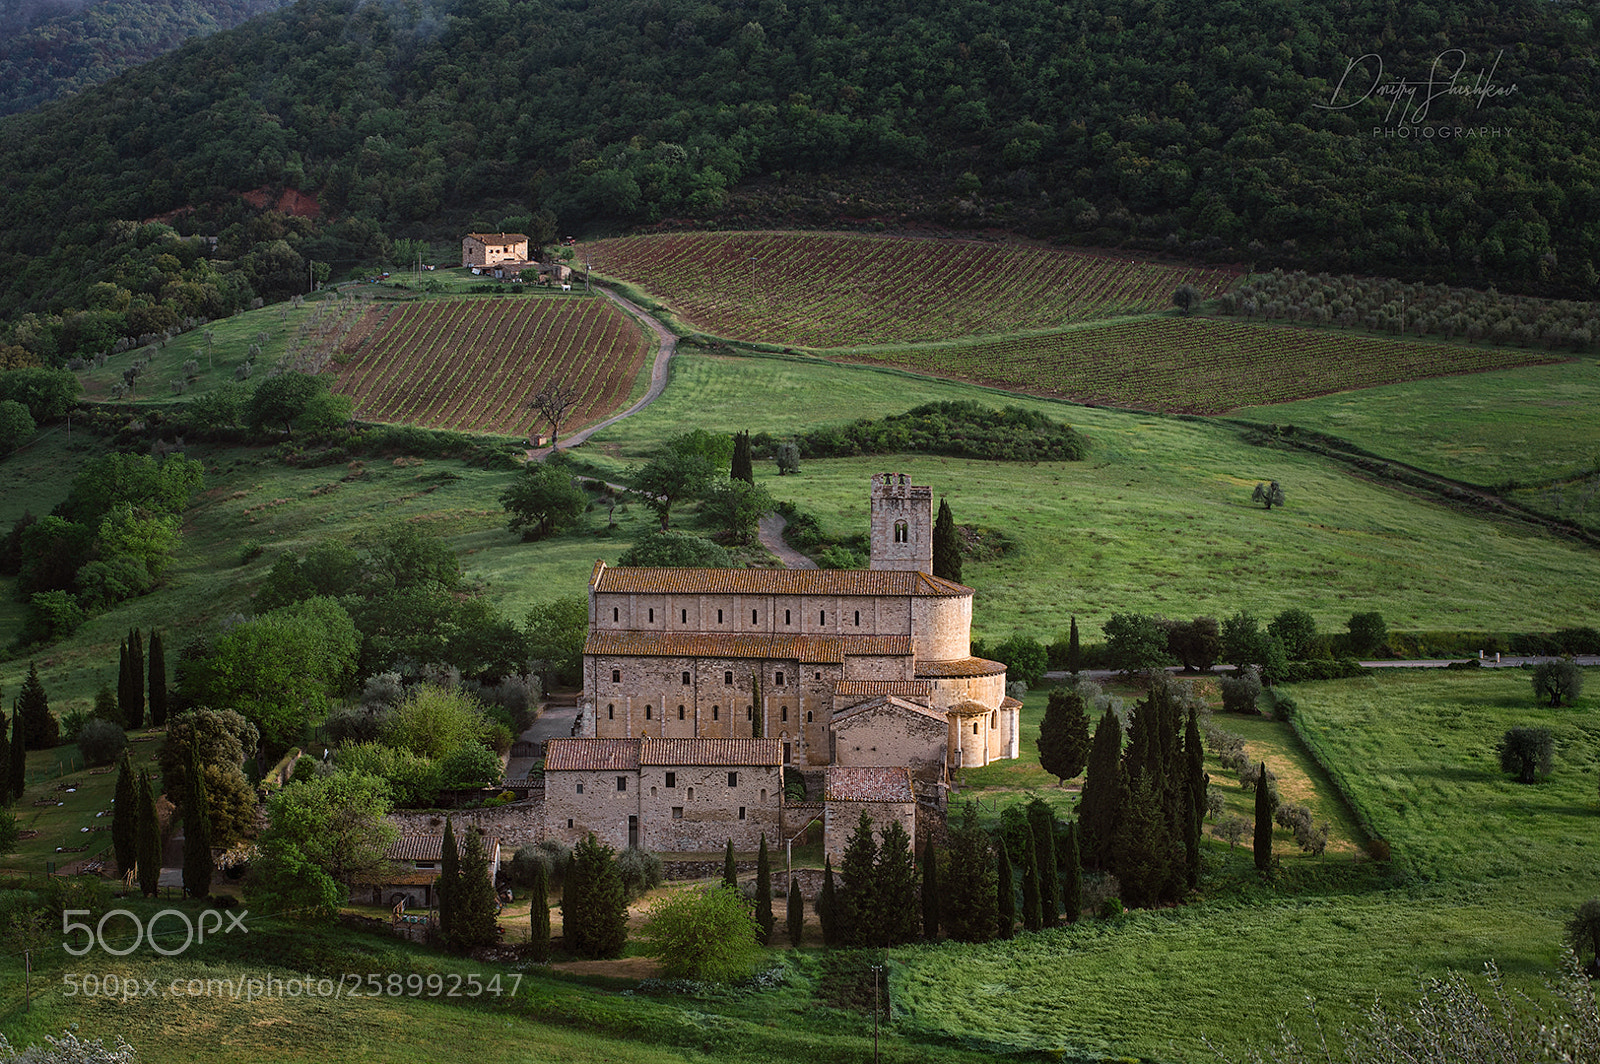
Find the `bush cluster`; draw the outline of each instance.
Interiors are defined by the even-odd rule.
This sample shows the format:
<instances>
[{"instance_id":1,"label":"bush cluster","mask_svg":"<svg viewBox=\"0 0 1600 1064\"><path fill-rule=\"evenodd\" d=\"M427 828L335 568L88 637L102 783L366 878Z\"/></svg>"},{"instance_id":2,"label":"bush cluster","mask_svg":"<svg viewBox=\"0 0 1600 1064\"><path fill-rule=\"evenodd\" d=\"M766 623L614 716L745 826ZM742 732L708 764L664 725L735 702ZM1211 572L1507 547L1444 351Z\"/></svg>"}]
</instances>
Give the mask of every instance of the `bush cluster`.
<instances>
[{"instance_id":1,"label":"bush cluster","mask_svg":"<svg viewBox=\"0 0 1600 1064\"><path fill-rule=\"evenodd\" d=\"M862 419L842 427L825 427L796 438L803 458L829 458L865 455L919 453L997 461L1074 461L1083 459L1089 450L1087 440L1070 426L1016 406L1008 406L998 411L971 400L928 403L903 414L876 419ZM751 438L752 452L765 457L775 456L778 440L764 432Z\"/></svg>"}]
</instances>

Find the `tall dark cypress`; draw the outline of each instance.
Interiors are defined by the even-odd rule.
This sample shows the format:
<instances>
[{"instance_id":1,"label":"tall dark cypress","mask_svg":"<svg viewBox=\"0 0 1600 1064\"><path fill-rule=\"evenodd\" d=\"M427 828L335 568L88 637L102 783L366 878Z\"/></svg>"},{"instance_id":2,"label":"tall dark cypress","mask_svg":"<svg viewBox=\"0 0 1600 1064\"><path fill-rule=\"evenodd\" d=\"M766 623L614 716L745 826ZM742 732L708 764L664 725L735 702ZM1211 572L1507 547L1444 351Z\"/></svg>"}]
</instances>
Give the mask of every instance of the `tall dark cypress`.
<instances>
[{"instance_id":1,"label":"tall dark cypress","mask_svg":"<svg viewBox=\"0 0 1600 1064\"><path fill-rule=\"evenodd\" d=\"M138 629L134 628L130 632L128 643L129 693L131 701L121 704L122 713L129 730L138 729L144 726L145 707L144 660L144 647L142 635Z\"/></svg>"},{"instance_id":2,"label":"tall dark cypress","mask_svg":"<svg viewBox=\"0 0 1600 1064\"><path fill-rule=\"evenodd\" d=\"M1041 871L1038 864L1035 845L1030 841L1023 845L1020 853L1021 869L1022 901L1021 915L1024 928L1031 932L1040 931L1043 926L1040 879Z\"/></svg>"},{"instance_id":3,"label":"tall dark cypress","mask_svg":"<svg viewBox=\"0 0 1600 1064\"><path fill-rule=\"evenodd\" d=\"M491 875L483 834L480 828L473 826L466 831L458 866L458 889L456 895L452 947L461 951L490 946L497 942L500 931L497 918L499 906Z\"/></svg>"},{"instance_id":4,"label":"tall dark cypress","mask_svg":"<svg viewBox=\"0 0 1600 1064\"><path fill-rule=\"evenodd\" d=\"M128 643L124 640L119 642L119 668L116 689L119 723L126 728L130 725L128 713L132 705L130 691L129 652Z\"/></svg>"},{"instance_id":5,"label":"tall dark cypress","mask_svg":"<svg viewBox=\"0 0 1600 1064\"><path fill-rule=\"evenodd\" d=\"M136 837L137 880L141 893L148 897L158 894L162 860L162 839L153 786L148 771L141 771L140 777Z\"/></svg>"},{"instance_id":6,"label":"tall dark cypress","mask_svg":"<svg viewBox=\"0 0 1600 1064\"><path fill-rule=\"evenodd\" d=\"M137 860L137 844L138 794L130 756L125 751L121 760L115 785L112 826L112 841L119 874L125 875L134 868Z\"/></svg>"},{"instance_id":7,"label":"tall dark cypress","mask_svg":"<svg viewBox=\"0 0 1600 1064\"><path fill-rule=\"evenodd\" d=\"M1197 722L1197 711L1191 706L1186 726L1183 751L1186 768L1184 839L1186 866L1186 886L1193 890L1198 884L1200 869L1200 844L1209 778L1204 769L1204 748Z\"/></svg>"},{"instance_id":8,"label":"tall dark cypress","mask_svg":"<svg viewBox=\"0 0 1600 1064\"><path fill-rule=\"evenodd\" d=\"M1254 862L1257 869L1265 872L1270 870L1272 863L1273 805L1269 781L1264 762L1262 762L1257 780L1255 800Z\"/></svg>"},{"instance_id":9,"label":"tall dark cypress","mask_svg":"<svg viewBox=\"0 0 1600 1064\"><path fill-rule=\"evenodd\" d=\"M995 842L998 853L996 898L998 919L997 938L1008 939L1013 936L1015 924L1016 912L1015 884L1007 845L1003 835L998 835Z\"/></svg>"},{"instance_id":10,"label":"tall dark cypress","mask_svg":"<svg viewBox=\"0 0 1600 1064\"><path fill-rule=\"evenodd\" d=\"M1027 805L1027 814L1034 841L1035 863L1038 870L1041 914L1044 928L1052 928L1058 925L1060 901L1055 817L1049 805L1039 798L1035 798Z\"/></svg>"},{"instance_id":11,"label":"tall dark cypress","mask_svg":"<svg viewBox=\"0 0 1600 1064\"><path fill-rule=\"evenodd\" d=\"M1122 732L1120 721L1108 708L1097 725L1089 757L1079 808L1080 852L1085 865L1096 870L1108 869L1111 850L1123 811L1121 796L1126 788L1121 756Z\"/></svg>"},{"instance_id":12,"label":"tall dark cypress","mask_svg":"<svg viewBox=\"0 0 1600 1064\"><path fill-rule=\"evenodd\" d=\"M946 500L942 497L933 529L932 557L933 575L959 583L962 579L962 565L959 539L951 510Z\"/></svg>"},{"instance_id":13,"label":"tall dark cypress","mask_svg":"<svg viewBox=\"0 0 1600 1064\"><path fill-rule=\"evenodd\" d=\"M551 932L549 902L549 882L544 863L540 861L535 863L530 892L530 959L536 962L542 962L548 959L551 951Z\"/></svg>"},{"instance_id":14,"label":"tall dark cypress","mask_svg":"<svg viewBox=\"0 0 1600 1064\"><path fill-rule=\"evenodd\" d=\"M26 782L26 761L27 739L25 723L20 708L14 704L12 718L12 732L9 751L10 757L7 774L8 792L8 803L20 800L25 790Z\"/></svg>"},{"instance_id":15,"label":"tall dark cypress","mask_svg":"<svg viewBox=\"0 0 1600 1064\"><path fill-rule=\"evenodd\" d=\"M734 447L731 465L730 478L754 484L752 457L749 432L745 430L734 434Z\"/></svg>"},{"instance_id":16,"label":"tall dark cypress","mask_svg":"<svg viewBox=\"0 0 1600 1064\"><path fill-rule=\"evenodd\" d=\"M805 917L804 912L804 901L798 879L792 876L788 891L786 909L786 931L792 947L796 948L800 946L803 937Z\"/></svg>"},{"instance_id":17,"label":"tall dark cypress","mask_svg":"<svg viewBox=\"0 0 1600 1064\"><path fill-rule=\"evenodd\" d=\"M738 886L736 865L732 840L728 838L726 845L722 881L724 885L737 890Z\"/></svg>"},{"instance_id":18,"label":"tall dark cypress","mask_svg":"<svg viewBox=\"0 0 1600 1064\"><path fill-rule=\"evenodd\" d=\"M1081 669L1081 651L1079 633L1075 615L1071 617L1066 665L1067 671L1075 677Z\"/></svg>"},{"instance_id":19,"label":"tall dark cypress","mask_svg":"<svg viewBox=\"0 0 1600 1064\"><path fill-rule=\"evenodd\" d=\"M923 934L930 941L937 940L940 921L940 900L938 875L937 852L930 839L926 844L923 863L921 895Z\"/></svg>"},{"instance_id":20,"label":"tall dark cypress","mask_svg":"<svg viewBox=\"0 0 1600 1064\"><path fill-rule=\"evenodd\" d=\"M441 847L440 875L436 881L437 906L440 937L447 946L453 945L458 901L461 887L460 860L451 818L447 817Z\"/></svg>"},{"instance_id":21,"label":"tall dark cypress","mask_svg":"<svg viewBox=\"0 0 1600 1064\"><path fill-rule=\"evenodd\" d=\"M767 843L764 832L760 837L756 877L756 906L755 917L758 928L758 936L760 943L764 946L770 943L775 921L772 905L772 892L770 866Z\"/></svg>"},{"instance_id":22,"label":"tall dark cypress","mask_svg":"<svg viewBox=\"0 0 1600 1064\"><path fill-rule=\"evenodd\" d=\"M10 783L10 741L8 737L8 721L4 713L0 710L0 807L9 807L12 803L14 797Z\"/></svg>"},{"instance_id":23,"label":"tall dark cypress","mask_svg":"<svg viewBox=\"0 0 1600 1064\"><path fill-rule=\"evenodd\" d=\"M14 707L14 718L19 718L28 749L37 750L49 749L57 745L59 740L59 726L49 707L48 694L38 673L36 663L30 662L29 671ZM18 725L14 721L13 734L17 732Z\"/></svg>"},{"instance_id":24,"label":"tall dark cypress","mask_svg":"<svg viewBox=\"0 0 1600 1064\"><path fill-rule=\"evenodd\" d=\"M149 647L148 671L149 715L151 726L162 727L166 721L168 693L163 641L159 630L152 630Z\"/></svg>"},{"instance_id":25,"label":"tall dark cypress","mask_svg":"<svg viewBox=\"0 0 1600 1064\"><path fill-rule=\"evenodd\" d=\"M1078 845L1078 824L1074 821L1068 823L1059 856L1062 873L1062 891L1065 919L1069 923L1075 923L1081 915L1082 903L1082 873Z\"/></svg>"},{"instance_id":26,"label":"tall dark cypress","mask_svg":"<svg viewBox=\"0 0 1600 1064\"><path fill-rule=\"evenodd\" d=\"M213 871L213 862L211 848L211 828L205 781L196 743L191 745L188 761L188 780L185 790L184 811L183 881L185 893L190 897L200 898L208 895Z\"/></svg>"},{"instance_id":27,"label":"tall dark cypress","mask_svg":"<svg viewBox=\"0 0 1600 1064\"><path fill-rule=\"evenodd\" d=\"M834 874L831 863L831 855L825 855L825 864L823 884L815 906L823 936L825 946L832 947L838 944L838 934L835 916L837 899L837 893Z\"/></svg>"}]
</instances>

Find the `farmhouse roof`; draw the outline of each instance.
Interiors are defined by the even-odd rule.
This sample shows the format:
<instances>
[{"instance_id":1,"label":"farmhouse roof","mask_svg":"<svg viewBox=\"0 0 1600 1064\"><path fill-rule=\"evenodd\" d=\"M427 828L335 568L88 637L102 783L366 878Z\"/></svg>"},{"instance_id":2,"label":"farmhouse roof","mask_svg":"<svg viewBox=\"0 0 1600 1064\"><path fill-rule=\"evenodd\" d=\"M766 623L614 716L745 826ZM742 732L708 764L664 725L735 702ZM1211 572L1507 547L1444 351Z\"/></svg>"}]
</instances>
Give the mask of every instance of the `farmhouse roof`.
<instances>
[{"instance_id":1,"label":"farmhouse roof","mask_svg":"<svg viewBox=\"0 0 1600 1064\"><path fill-rule=\"evenodd\" d=\"M557 738L546 741L545 772L558 771L634 771L639 767L639 739L574 738Z\"/></svg>"},{"instance_id":2,"label":"farmhouse roof","mask_svg":"<svg viewBox=\"0 0 1600 1064\"><path fill-rule=\"evenodd\" d=\"M528 241L529 237L520 233L468 233L468 237L487 244L505 244Z\"/></svg>"},{"instance_id":3,"label":"farmhouse roof","mask_svg":"<svg viewBox=\"0 0 1600 1064\"><path fill-rule=\"evenodd\" d=\"M601 562L595 568L590 586L597 592L715 594L762 594L962 597L974 594L970 587L917 571L881 570L765 570L686 568L613 568Z\"/></svg>"},{"instance_id":4,"label":"farmhouse roof","mask_svg":"<svg viewBox=\"0 0 1600 1064\"><path fill-rule=\"evenodd\" d=\"M388 849L386 856L391 861L440 861L442 857L443 834L403 834ZM485 839L485 851L493 856L499 840L497 836L491 836ZM464 831L456 835L458 855L464 853L468 832Z\"/></svg>"},{"instance_id":5,"label":"farmhouse roof","mask_svg":"<svg viewBox=\"0 0 1600 1064\"><path fill-rule=\"evenodd\" d=\"M824 795L826 801L865 802L890 802L909 803L915 801L909 770L904 766L882 767L856 767L830 766L825 772Z\"/></svg>"},{"instance_id":6,"label":"farmhouse roof","mask_svg":"<svg viewBox=\"0 0 1600 1064\"><path fill-rule=\"evenodd\" d=\"M1008 667L1002 663L974 657L937 661L918 661L916 668L916 677L932 679L987 676L1004 674Z\"/></svg>"},{"instance_id":7,"label":"farmhouse roof","mask_svg":"<svg viewBox=\"0 0 1600 1064\"><path fill-rule=\"evenodd\" d=\"M754 635L636 631L593 631L586 641L583 653L589 655L742 658L770 660L790 660L812 663L842 663L846 656L906 656L912 653L910 636Z\"/></svg>"},{"instance_id":8,"label":"farmhouse roof","mask_svg":"<svg viewBox=\"0 0 1600 1064\"><path fill-rule=\"evenodd\" d=\"M849 707L833 716L831 721L835 726L846 724L855 718L876 711L887 710L899 713L927 717L937 721L942 725L947 723L946 715L928 707L887 695L865 701Z\"/></svg>"},{"instance_id":9,"label":"farmhouse roof","mask_svg":"<svg viewBox=\"0 0 1600 1064\"><path fill-rule=\"evenodd\" d=\"M774 738L720 739L664 738L646 738L641 740L640 764L654 766L691 765L702 766L777 766L781 764L781 742Z\"/></svg>"}]
</instances>

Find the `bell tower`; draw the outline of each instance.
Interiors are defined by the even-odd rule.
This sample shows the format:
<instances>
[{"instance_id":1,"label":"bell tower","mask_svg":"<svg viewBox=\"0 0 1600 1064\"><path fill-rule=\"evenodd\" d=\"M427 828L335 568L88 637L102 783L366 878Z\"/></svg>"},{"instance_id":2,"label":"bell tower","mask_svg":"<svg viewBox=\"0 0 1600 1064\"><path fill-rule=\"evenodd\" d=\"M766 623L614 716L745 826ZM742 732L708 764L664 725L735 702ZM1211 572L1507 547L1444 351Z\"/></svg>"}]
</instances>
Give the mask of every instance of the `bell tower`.
<instances>
[{"instance_id":1,"label":"bell tower","mask_svg":"<svg viewBox=\"0 0 1600 1064\"><path fill-rule=\"evenodd\" d=\"M869 568L874 570L918 571L932 575L932 535L933 515L931 486L911 486L909 475L900 473L879 473L872 476L871 503L871 547Z\"/></svg>"}]
</instances>

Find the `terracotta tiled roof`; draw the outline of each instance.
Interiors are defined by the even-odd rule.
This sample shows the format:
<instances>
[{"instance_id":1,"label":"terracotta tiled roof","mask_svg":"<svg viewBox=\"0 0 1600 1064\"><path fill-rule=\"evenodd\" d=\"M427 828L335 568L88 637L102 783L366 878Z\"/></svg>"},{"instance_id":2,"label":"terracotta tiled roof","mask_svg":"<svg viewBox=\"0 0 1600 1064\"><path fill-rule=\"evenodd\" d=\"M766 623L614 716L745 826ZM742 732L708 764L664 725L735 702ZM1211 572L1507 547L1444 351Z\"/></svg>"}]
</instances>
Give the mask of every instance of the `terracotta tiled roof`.
<instances>
[{"instance_id":1,"label":"terracotta tiled roof","mask_svg":"<svg viewBox=\"0 0 1600 1064\"><path fill-rule=\"evenodd\" d=\"M973 657L941 661L918 661L916 668L917 678L954 678L988 676L1005 674L1007 668L1006 664Z\"/></svg>"},{"instance_id":2,"label":"terracotta tiled roof","mask_svg":"<svg viewBox=\"0 0 1600 1064\"><path fill-rule=\"evenodd\" d=\"M949 707L949 713L962 717L971 717L991 713L995 707L988 706L973 700L964 700Z\"/></svg>"},{"instance_id":3,"label":"terracotta tiled roof","mask_svg":"<svg viewBox=\"0 0 1600 1064\"><path fill-rule=\"evenodd\" d=\"M633 771L639 767L639 739L557 738L546 741L544 771Z\"/></svg>"},{"instance_id":4,"label":"terracotta tiled roof","mask_svg":"<svg viewBox=\"0 0 1600 1064\"><path fill-rule=\"evenodd\" d=\"M875 710L890 709L903 713L925 716L936 720L943 724L948 723L945 714L931 708L891 696L881 696L876 698L856 704L834 714L831 719L832 724L836 726L858 716Z\"/></svg>"},{"instance_id":5,"label":"terracotta tiled roof","mask_svg":"<svg viewBox=\"0 0 1600 1064\"><path fill-rule=\"evenodd\" d=\"M999 709L1007 711L1016 710L1022 708L1022 701L1008 696L1004 698Z\"/></svg>"},{"instance_id":6,"label":"terracotta tiled roof","mask_svg":"<svg viewBox=\"0 0 1600 1064\"><path fill-rule=\"evenodd\" d=\"M846 655L906 656L911 653L910 637L906 636L766 635L679 632L591 631L584 648L586 655L701 657L740 658L840 663Z\"/></svg>"},{"instance_id":7,"label":"terracotta tiled roof","mask_svg":"<svg viewBox=\"0 0 1600 1064\"><path fill-rule=\"evenodd\" d=\"M837 697L847 697L868 698L886 695L901 696L925 696L931 694L933 687L932 681L925 679L895 680L841 681L835 685L834 692Z\"/></svg>"},{"instance_id":8,"label":"terracotta tiled roof","mask_svg":"<svg viewBox=\"0 0 1600 1064\"><path fill-rule=\"evenodd\" d=\"M904 766L888 767L849 767L833 766L826 769L824 790L826 801L887 802L914 802L915 798L908 769Z\"/></svg>"},{"instance_id":9,"label":"terracotta tiled roof","mask_svg":"<svg viewBox=\"0 0 1600 1064\"><path fill-rule=\"evenodd\" d=\"M468 237L476 239L486 244L506 244L518 242L527 242L529 238L525 234L515 233L468 233Z\"/></svg>"},{"instance_id":10,"label":"terracotta tiled roof","mask_svg":"<svg viewBox=\"0 0 1600 1064\"><path fill-rule=\"evenodd\" d=\"M846 570L662 568L597 568L591 585L596 591L630 593L847 595L928 596L972 596L972 588L916 571L873 570Z\"/></svg>"},{"instance_id":11,"label":"terracotta tiled roof","mask_svg":"<svg viewBox=\"0 0 1600 1064\"><path fill-rule=\"evenodd\" d=\"M401 835L385 854L390 861L441 861L443 838L442 834L413 834ZM467 831L456 832L457 854L464 853ZM498 844L498 836L485 839L486 852L492 857Z\"/></svg>"},{"instance_id":12,"label":"terracotta tiled roof","mask_svg":"<svg viewBox=\"0 0 1600 1064\"><path fill-rule=\"evenodd\" d=\"M723 739L644 738L639 759L640 764L656 766L684 765L775 766L781 764L781 741L775 738Z\"/></svg>"}]
</instances>

